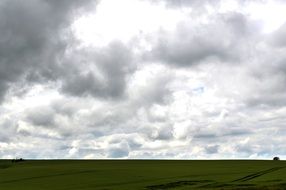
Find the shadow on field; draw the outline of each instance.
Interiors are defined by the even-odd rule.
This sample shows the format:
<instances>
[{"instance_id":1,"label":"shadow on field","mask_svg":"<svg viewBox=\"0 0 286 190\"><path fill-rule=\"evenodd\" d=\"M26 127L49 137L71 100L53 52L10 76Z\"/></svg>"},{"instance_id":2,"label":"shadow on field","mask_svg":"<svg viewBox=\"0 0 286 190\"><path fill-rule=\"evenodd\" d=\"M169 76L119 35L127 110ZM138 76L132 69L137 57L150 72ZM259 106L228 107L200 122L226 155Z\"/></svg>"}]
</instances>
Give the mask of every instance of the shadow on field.
<instances>
[{"instance_id":1,"label":"shadow on field","mask_svg":"<svg viewBox=\"0 0 286 190\"><path fill-rule=\"evenodd\" d=\"M249 184L239 184L221 183L208 180L203 180L199 181L181 181L173 182L159 185L155 185L144 187L148 190L169 190L178 188L191 189L202 189L231 190L285 190L286 184L286 183L282 183L263 186L265 185Z\"/></svg>"},{"instance_id":2,"label":"shadow on field","mask_svg":"<svg viewBox=\"0 0 286 190\"><path fill-rule=\"evenodd\" d=\"M239 190L244 189L242 190L251 189L257 189L257 186L254 184L236 184L224 183L214 182L216 183L211 183L206 185L200 186L199 185L199 189L237 189L235 190L241 189Z\"/></svg>"},{"instance_id":3,"label":"shadow on field","mask_svg":"<svg viewBox=\"0 0 286 190\"><path fill-rule=\"evenodd\" d=\"M198 180L196 181L180 181L163 184L159 185L147 186L146 189L151 190L165 190L178 188L183 187L190 189L190 188L195 189L238 189L245 189L243 190L250 189L257 189L256 185L252 184L238 184L236 185L234 184L220 183L209 180Z\"/></svg>"},{"instance_id":4,"label":"shadow on field","mask_svg":"<svg viewBox=\"0 0 286 190\"><path fill-rule=\"evenodd\" d=\"M175 188L185 186L192 186L204 183L214 182L210 180L201 180L189 181L183 180L185 181L180 181L172 182L164 184L148 186L146 188L149 190L162 190Z\"/></svg>"},{"instance_id":5,"label":"shadow on field","mask_svg":"<svg viewBox=\"0 0 286 190\"><path fill-rule=\"evenodd\" d=\"M88 173L92 173L96 171L97 170L86 170L77 172L62 173L50 175L46 175L33 177L29 177L17 179L14 180L0 181L0 184L12 183L21 181L30 180L36 179L47 178L54 177L63 176L72 175L79 174Z\"/></svg>"},{"instance_id":6,"label":"shadow on field","mask_svg":"<svg viewBox=\"0 0 286 190\"><path fill-rule=\"evenodd\" d=\"M4 163L0 163L0 169L5 169L10 167L11 165L12 164Z\"/></svg>"},{"instance_id":7,"label":"shadow on field","mask_svg":"<svg viewBox=\"0 0 286 190\"><path fill-rule=\"evenodd\" d=\"M0 165L0 169L5 169L11 166L7 165Z\"/></svg>"}]
</instances>

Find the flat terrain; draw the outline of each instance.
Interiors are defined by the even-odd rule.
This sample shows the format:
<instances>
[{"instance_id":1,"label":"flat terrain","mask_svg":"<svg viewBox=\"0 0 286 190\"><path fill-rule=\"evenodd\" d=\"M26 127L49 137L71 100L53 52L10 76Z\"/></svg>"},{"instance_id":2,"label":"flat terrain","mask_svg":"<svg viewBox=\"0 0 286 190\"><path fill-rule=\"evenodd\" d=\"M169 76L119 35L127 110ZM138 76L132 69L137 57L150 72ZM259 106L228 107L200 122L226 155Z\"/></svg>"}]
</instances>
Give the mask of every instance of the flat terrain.
<instances>
[{"instance_id":1,"label":"flat terrain","mask_svg":"<svg viewBox=\"0 0 286 190\"><path fill-rule=\"evenodd\" d=\"M82 190L92 190L96 189L107 190L129 190L142 190L187 189L286 189L286 161L228 160L206 161L187 161L153 160L93 160L88 161L78 160L66 160L28 161L13 163L8 160L0 160L0 190Z\"/></svg>"}]
</instances>

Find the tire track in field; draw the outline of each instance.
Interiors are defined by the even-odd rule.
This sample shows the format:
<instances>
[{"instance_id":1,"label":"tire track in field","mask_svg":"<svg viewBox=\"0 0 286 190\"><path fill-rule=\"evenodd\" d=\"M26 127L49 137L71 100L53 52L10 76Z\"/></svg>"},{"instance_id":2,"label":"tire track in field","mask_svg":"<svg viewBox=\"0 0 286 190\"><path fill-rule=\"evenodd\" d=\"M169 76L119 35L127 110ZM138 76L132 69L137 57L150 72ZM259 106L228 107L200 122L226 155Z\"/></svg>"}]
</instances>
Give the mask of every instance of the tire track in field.
<instances>
[{"instance_id":1,"label":"tire track in field","mask_svg":"<svg viewBox=\"0 0 286 190\"><path fill-rule=\"evenodd\" d=\"M248 181L261 176L275 171L285 168L286 167L275 167L273 168L272 168L258 172L248 175L238 179L231 181L234 182L243 182Z\"/></svg>"},{"instance_id":2,"label":"tire track in field","mask_svg":"<svg viewBox=\"0 0 286 190\"><path fill-rule=\"evenodd\" d=\"M232 181L226 182L215 182L200 186L198 187L203 188L211 188L215 189L220 188L225 188L229 187L233 188L238 187L236 188L241 187L241 183L239 186L235 186L235 185L231 183L235 182L237 183L249 181L253 179L269 173L274 172L281 169L286 168L286 167L274 167L269 169L257 172L243 177ZM254 187L255 189L255 185L253 184L243 184L247 186Z\"/></svg>"},{"instance_id":3,"label":"tire track in field","mask_svg":"<svg viewBox=\"0 0 286 190\"><path fill-rule=\"evenodd\" d=\"M91 173L99 170L84 170L86 171L72 172L66 173L62 173L50 175L37 176L33 177L29 177L17 179L12 180L0 181L0 184L4 184L18 182L28 180L38 179L45 178L56 177L61 176L74 175L76 174Z\"/></svg>"}]
</instances>

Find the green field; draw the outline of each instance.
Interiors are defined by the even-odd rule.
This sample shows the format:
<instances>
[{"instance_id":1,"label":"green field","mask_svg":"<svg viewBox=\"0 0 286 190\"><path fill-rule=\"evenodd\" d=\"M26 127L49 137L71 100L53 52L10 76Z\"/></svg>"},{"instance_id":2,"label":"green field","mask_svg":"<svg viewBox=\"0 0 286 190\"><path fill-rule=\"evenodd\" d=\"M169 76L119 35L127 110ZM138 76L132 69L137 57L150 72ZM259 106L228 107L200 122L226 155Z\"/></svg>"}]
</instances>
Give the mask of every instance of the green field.
<instances>
[{"instance_id":1,"label":"green field","mask_svg":"<svg viewBox=\"0 0 286 190\"><path fill-rule=\"evenodd\" d=\"M286 162L282 161L232 160L202 161L182 161L160 160L91 160L87 161L79 160L66 160L28 161L13 163L8 160L0 160L0 190L19 190L23 189L28 190L92 190L96 189L109 190L123 190L128 189L132 190L143 189L147 190L172 189L274 189L286 189Z\"/></svg>"}]
</instances>

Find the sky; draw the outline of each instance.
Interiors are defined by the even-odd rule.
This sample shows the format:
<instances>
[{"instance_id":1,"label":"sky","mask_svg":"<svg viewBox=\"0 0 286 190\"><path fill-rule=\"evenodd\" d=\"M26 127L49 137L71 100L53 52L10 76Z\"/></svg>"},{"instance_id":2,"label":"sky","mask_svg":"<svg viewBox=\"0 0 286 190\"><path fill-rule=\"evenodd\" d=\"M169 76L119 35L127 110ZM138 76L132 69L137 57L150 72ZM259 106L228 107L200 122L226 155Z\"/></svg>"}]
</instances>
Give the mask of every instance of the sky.
<instances>
[{"instance_id":1,"label":"sky","mask_svg":"<svg viewBox=\"0 0 286 190\"><path fill-rule=\"evenodd\" d=\"M80 0L0 0L0 158L13 158L18 157L38 159L103 159L108 158L133 159L270 159L276 156L286 159L286 53L286 2L282 0Z\"/></svg>"}]
</instances>

